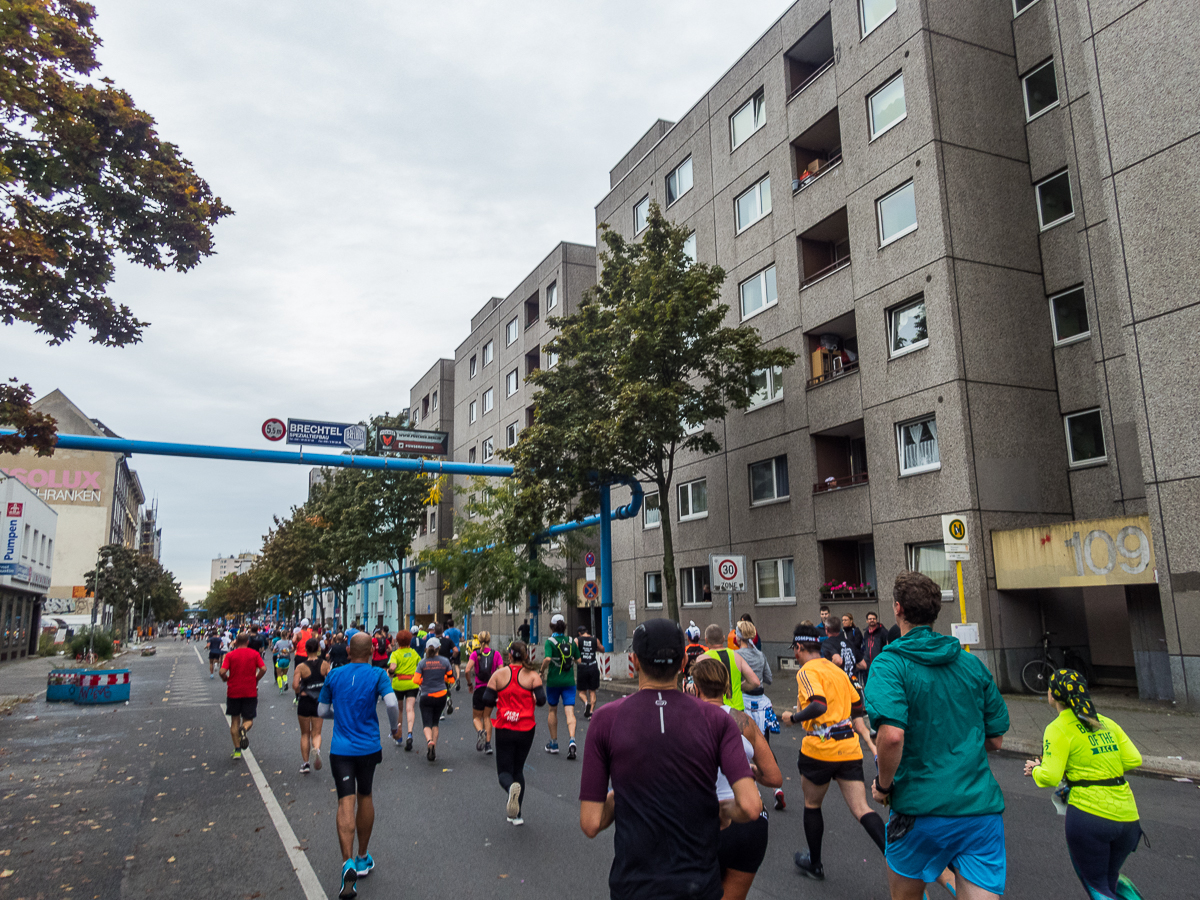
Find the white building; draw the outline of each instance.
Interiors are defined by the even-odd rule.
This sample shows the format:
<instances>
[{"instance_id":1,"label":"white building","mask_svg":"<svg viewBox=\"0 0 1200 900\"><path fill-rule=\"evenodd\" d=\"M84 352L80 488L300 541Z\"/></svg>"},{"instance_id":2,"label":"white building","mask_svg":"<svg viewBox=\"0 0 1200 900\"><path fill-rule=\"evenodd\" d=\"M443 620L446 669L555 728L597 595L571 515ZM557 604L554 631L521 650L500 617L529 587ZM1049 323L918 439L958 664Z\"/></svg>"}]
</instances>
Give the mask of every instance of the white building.
<instances>
[{"instance_id":1,"label":"white building","mask_svg":"<svg viewBox=\"0 0 1200 900\"><path fill-rule=\"evenodd\" d=\"M260 557L259 554L244 552L236 556L220 557L212 559L210 577L210 589L214 583L230 574L245 574Z\"/></svg>"},{"instance_id":2,"label":"white building","mask_svg":"<svg viewBox=\"0 0 1200 900\"><path fill-rule=\"evenodd\" d=\"M42 604L50 587L58 513L17 479L0 474L0 510L3 533L0 537L0 662L36 654Z\"/></svg>"}]
</instances>

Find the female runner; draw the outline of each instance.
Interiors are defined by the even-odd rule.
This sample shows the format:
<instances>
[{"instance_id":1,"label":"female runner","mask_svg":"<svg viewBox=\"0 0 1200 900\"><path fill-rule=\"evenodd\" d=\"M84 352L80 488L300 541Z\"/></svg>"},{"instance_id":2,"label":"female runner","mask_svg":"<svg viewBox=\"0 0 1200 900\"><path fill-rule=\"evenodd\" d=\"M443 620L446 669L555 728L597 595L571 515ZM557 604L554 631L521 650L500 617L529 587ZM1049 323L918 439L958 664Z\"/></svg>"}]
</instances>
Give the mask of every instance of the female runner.
<instances>
[{"instance_id":1,"label":"female runner","mask_svg":"<svg viewBox=\"0 0 1200 900\"><path fill-rule=\"evenodd\" d=\"M319 770L323 767L320 755L322 722L318 714L318 699L326 676L330 670L330 663L320 657L320 641L311 637L306 644L307 657L298 663L293 674L292 688L297 698L297 712L301 736L302 774L308 774L312 768ZM313 764L310 768L310 755Z\"/></svg>"},{"instance_id":2,"label":"female runner","mask_svg":"<svg viewBox=\"0 0 1200 900\"><path fill-rule=\"evenodd\" d=\"M508 823L522 826L522 795L525 789L524 765L533 744L535 728L534 707L546 705L546 697L541 676L536 665L531 662L527 645L519 640L513 642L508 649L509 665L496 671L489 680L482 698L485 718L490 717L493 708L496 712L493 721L497 768L499 783L508 794L506 812Z\"/></svg>"}]
</instances>

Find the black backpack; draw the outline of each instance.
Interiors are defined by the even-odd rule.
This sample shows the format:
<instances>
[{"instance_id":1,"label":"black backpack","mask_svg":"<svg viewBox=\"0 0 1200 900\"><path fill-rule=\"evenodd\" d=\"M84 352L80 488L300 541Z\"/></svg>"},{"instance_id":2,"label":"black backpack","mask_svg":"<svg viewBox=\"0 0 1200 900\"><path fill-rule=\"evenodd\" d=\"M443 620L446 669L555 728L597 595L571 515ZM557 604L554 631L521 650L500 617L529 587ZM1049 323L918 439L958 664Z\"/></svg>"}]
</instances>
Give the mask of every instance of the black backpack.
<instances>
[{"instance_id":1,"label":"black backpack","mask_svg":"<svg viewBox=\"0 0 1200 900\"><path fill-rule=\"evenodd\" d=\"M486 685L495 670L495 665L497 652L489 647L485 651L482 647L478 653L476 668L477 674L477 683Z\"/></svg>"}]
</instances>

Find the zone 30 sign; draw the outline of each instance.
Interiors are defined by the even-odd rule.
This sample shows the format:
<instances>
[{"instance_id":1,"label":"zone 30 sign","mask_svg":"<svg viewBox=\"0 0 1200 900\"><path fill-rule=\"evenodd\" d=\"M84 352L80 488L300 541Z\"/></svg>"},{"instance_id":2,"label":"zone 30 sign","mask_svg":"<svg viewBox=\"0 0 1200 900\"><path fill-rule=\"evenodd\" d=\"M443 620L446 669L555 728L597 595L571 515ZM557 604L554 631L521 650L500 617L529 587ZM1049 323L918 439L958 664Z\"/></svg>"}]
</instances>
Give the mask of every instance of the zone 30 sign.
<instances>
[{"instance_id":1,"label":"zone 30 sign","mask_svg":"<svg viewBox=\"0 0 1200 900\"><path fill-rule=\"evenodd\" d=\"M740 593L746 591L746 557L742 555L715 554L710 556L710 568L711 590L714 594L719 593Z\"/></svg>"}]
</instances>

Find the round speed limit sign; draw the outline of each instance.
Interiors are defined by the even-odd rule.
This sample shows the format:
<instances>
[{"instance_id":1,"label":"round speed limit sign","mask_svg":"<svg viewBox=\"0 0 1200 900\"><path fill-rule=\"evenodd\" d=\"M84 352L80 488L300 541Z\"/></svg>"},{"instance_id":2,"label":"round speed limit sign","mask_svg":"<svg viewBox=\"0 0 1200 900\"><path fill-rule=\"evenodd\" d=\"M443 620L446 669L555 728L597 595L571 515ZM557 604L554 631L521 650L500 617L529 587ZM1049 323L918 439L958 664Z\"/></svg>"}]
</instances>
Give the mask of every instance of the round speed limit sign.
<instances>
[{"instance_id":1,"label":"round speed limit sign","mask_svg":"<svg viewBox=\"0 0 1200 900\"><path fill-rule=\"evenodd\" d=\"M265 438L271 441L279 441L285 436L286 428L283 422L277 418L272 418L265 421L262 426L262 433Z\"/></svg>"},{"instance_id":2,"label":"round speed limit sign","mask_svg":"<svg viewBox=\"0 0 1200 900\"><path fill-rule=\"evenodd\" d=\"M718 564L718 574L723 581L734 581L738 579L739 569L737 562L731 559L722 559Z\"/></svg>"}]
</instances>

